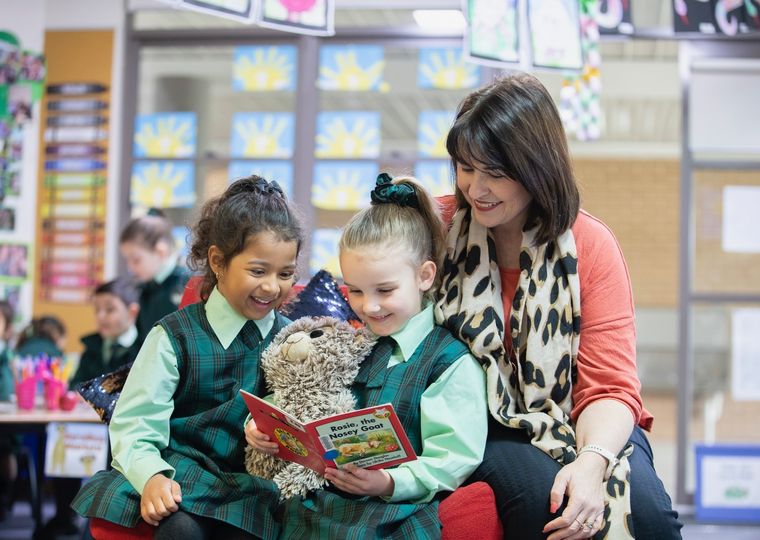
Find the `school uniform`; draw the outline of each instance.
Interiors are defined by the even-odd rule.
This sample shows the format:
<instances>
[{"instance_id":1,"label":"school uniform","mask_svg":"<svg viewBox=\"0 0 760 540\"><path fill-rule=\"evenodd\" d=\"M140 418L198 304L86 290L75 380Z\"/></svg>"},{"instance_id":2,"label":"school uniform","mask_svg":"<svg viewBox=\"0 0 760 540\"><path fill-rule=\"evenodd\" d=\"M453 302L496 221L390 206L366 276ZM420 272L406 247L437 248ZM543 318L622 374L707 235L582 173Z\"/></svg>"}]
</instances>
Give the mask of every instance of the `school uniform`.
<instances>
[{"instance_id":1,"label":"school uniform","mask_svg":"<svg viewBox=\"0 0 760 540\"><path fill-rule=\"evenodd\" d=\"M115 370L134 361L140 349L141 344L136 327L134 324L116 339L105 339L98 333L86 335L80 340L84 346L84 350L81 356L77 370L69 381L70 388L81 382L86 381Z\"/></svg>"},{"instance_id":2,"label":"school uniform","mask_svg":"<svg viewBox=\"0 0 760 540\"><path fill-rule=\"evenodd\" d=\"M284 503L283 531L280 538L373 538L414 539L441 538L437 494L457 488L481 462L487 435L487 409L484 371L470 355L467 347L444 328L434 325L432 305L429 305L389 338L380 338L369 357L363 361L353 387L358 408L392 403L419 459L387 469L394 481L394 493L388 498L360 497L325 489L311 493L305 499L293 498Z\"/></svg>"},{"instance_id":3,"label":"school uniform","mask_svg":"<svg viewBox=\"0 0 760 540\"><path fill-rule=\"evenodd\" d=\"M206 303L196 303L164 317L147 337L127 379L109 428L112 445L114 470L98 473L82 487L72 506L81 515L105 519L131 528L140 521L140 496L147 481L160 472L178 482L182 491L181 509L191 514L219 520L265 539L276 538L279 527L273 518L280 494L274 482L251 476L244 468L245 435L242 426L248 410L238 392L242 388L262 396L265 388L259 361L261 353L277 332L290 321L273 311L261 321L247 321L234 310L218 290L214 289Z\"/></svg>"},{"instance_id":4,"label":"school uniform","mask_svg":"<svg viewBox=\"0 0 760 540\"><path fill-rule=\"evenodd\" d=\"M190 276L190 272L185 268L179 265L175 259L171 259L153 279L139 286L139 302L140 310L137 317L136 324L139 335L143 338L148 334L153 326L163 317L177 310L184 292L184 288Z\"/></svg>"},{"instance_id":5,"label":"school uniform","mask_svg":"<svg viewBox=\"0 0 760 540\"><path fill-rule=\"evenodd\" d=\"M37 336L32 336L24 341L17 349L15 353L16 357L27 357L25 356L38 357L47 356L48 358L63 357L63 353L53 341L47 337Z\"/></svg>"}]
</instances>

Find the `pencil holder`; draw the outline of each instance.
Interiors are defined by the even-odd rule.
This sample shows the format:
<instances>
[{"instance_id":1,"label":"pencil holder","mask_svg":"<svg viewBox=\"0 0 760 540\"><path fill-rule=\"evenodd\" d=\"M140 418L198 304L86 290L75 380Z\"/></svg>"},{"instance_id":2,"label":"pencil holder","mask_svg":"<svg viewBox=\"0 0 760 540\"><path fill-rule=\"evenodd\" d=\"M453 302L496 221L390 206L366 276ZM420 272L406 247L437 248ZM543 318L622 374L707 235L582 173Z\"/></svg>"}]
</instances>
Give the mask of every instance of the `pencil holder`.
<instances>
[{"instance_id":1,"label":"pencil holder","mask_svg":"<svg viewBox=\"0 0 760 540\"><path fill-rule=\"evenodd\" d=\"M33 410L35 403L36 378L31 377L15 384L15 388L17 407L24 410Z\"/></svg>"},{"instance_id":2,"label":"pencil holder","mask_svg":"<svg viewBox=\"0 0 760 540\"><path fill-rule=\"evenodd\" d=\"M47 410L57 410L59 407L60 399L64 392L64 386L63 382L56 379L45 379L44 389L45 405Z\"/></svg>"}]
</instances>

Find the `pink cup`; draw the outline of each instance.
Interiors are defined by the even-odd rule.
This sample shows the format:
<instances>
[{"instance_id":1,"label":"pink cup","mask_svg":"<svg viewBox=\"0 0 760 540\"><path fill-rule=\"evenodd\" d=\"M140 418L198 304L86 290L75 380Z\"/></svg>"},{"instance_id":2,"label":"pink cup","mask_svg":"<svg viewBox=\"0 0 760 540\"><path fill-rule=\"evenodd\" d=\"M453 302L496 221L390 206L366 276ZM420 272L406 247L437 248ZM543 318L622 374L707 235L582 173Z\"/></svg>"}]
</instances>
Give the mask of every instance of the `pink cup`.
<instances>
[{"instance_id":1,"label":"pink cup","mask_svg":"<svg viewBox=\"0 0 760 540\"><path fill-rule=\"evenodd\" d=\"M35 378L31 377L15 384L15 388L17 403L17 408L25 410L30 410L34 409L35 401L36 386L37 382Z\"/></svg>"},{"instance_id":2,"label":"pink cup","mask_svg":"<svg viewBox=\"0 0 760 540\"><path fill-rule=\"evenodd\" d=\"M44 389L45 405L47 410L57 410L59 407L60 399L64 392L64 383L55 379L45 379Z\"/></svg>"}]
</instances>

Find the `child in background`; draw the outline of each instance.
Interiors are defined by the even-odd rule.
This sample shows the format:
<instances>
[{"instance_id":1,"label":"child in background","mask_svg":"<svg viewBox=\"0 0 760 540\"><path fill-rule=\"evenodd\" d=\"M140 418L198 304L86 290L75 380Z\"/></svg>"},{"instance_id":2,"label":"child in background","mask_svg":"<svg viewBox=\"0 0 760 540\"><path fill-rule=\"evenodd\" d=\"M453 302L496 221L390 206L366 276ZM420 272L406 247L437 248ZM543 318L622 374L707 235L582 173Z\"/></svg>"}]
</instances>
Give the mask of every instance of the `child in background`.
<instances>
[{"instance_id":1,"label":"child in background","mask_svg":"<svg viewBox=\"0 0 760 540\"><path fill-rule=\"evenodd\" d=\"M10 364L11 355L10 342L12 335L12 323L14 316L14 309L7 300L0 300L0 401L5 402L10 401L11 396L15 391L13 373ZM20 443L18 435L9 434L0 436L0 521L5 520L11 495L11 491L17 475L17 465L15 453Z\"/></svg>"},{"instance_id":2,"label":"child in background","mask_svg":"<svg viewBox=\"0 0 760 540\"><path fill-rule=\"evenodd\" d=\"M240 428L248 412L238 390L244 387L261 396L265 390L259 365L261 352L289 321L274 311L286 298L295 280L296 259L302 242L301 226L279 186L255 175L232 183L222 195L206 203L194 231L190 262L204 274L201 295L205 300L165 316L148 334L123 389L109 426L114 470L99 472L84 485L71 506L82 515L104 519L128 527L135 527L141 519L156 527L154 540L170 538L194 539L219 538L276 538L279 527L274 518L279 496L275 483L249 475L244 468L244 437Z\"/></svg>"},{"instance_id":3,"label":"child in background","mask_svg":"<svg viewBox=\"0 0 760 540\"><path fill-rule=\"evenodd\" d=\"M100 285L94 290L93 297L97 332L80 338L84 348L77 370L69 382L70 387L76 384L116 370L120 367L133 361L137 355L141 344L135 324L139 312L138 293L135 287L127 278L120 277Z\"/></svg>"},{"instance_id":4,"label":"child in background","mask_svg":"<svg viewBox=\"0 0 760 540\"><path fill-rule=\"evenodd\" d=\"M146 215L132 219L123 230L119 239L120 251L126 262L129 270L140 284L139 311L136 324L141 340L145 337L158 320L177 309L183 293L185 284L189 278L189 272L179 264L172 232L172 224L160 211L153 209Z\"/></svg>"},{"instance_id":5,"label":"child in background","mask_svg":"<svg viewBox=\"0 0 760 540\"><path fill-rule=\"evenodd\" d=\"M93 299L97 332L84 336L81 340L85 348L81 356L77 370L69 382L70 389L76 384L115 370L124 365L133 362L140 348L135 321L139 310L137 290L128 279L121 277L100 285L94 290ZM56 503L56 515L43 526L40 539L53 538L57 535L66 534L70 535L78 532L74 513L70 506L81 486L81 478L53 478L52 482Z\"/></svg>"},{"instance_id":6,"label":"child in background","mask_svg":"<svg viewBox=\"0 0 760 540\"><path fill-rule=\"evenodd\" d=\"M389 469L365 470L349 464L339 470L328 468L324 476L333 486L310 494L303 500L295 498L285 501L282 538L440 538L436 494L455 490L480 464L485 446L488 416L484 371L470 355L467 346L434 322L432 297L443 247L443 229L433 199L411 179L391 180L387 174L381 174L371 195L373 205L354 216L344 229L340 242L340 264L351 307L373 333L381 337L369 357L363 361L353 386L358 408L392 403L419 459ZM273 455L279 446L255 428L253 421L246 424L246 440L256 449Z\"/></svg>"},{"instance_id":7,"label":"child in background","mask_svg":"<svg viewBox=\"0 0 760 540\"><path fill-rule=\"evenodd\" d=\"M57 317L50 315L44 315L37 318L33 318L29 325L23 330L19 336L16 346L15 355L21 357L27 356L36 357L47 356L48 358L63 357L63 351L66 341L66 329L63 323Z\"/></svg>"}]
</instances>

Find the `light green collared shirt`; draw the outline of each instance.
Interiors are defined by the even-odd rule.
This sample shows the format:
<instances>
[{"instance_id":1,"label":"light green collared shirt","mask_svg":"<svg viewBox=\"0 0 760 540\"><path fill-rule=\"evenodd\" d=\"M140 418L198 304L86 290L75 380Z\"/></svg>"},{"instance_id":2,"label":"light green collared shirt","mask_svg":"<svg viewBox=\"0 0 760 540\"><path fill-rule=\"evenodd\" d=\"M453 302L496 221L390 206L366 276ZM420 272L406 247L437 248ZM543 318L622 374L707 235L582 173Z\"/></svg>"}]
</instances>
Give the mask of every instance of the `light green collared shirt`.
<instances>
[{"instance_id":1,"label":"light green collared shirt","mask_svg":"<svg viewBox=\"0 0 760 540\"><path fill-rule=\"evenodd\" d=\"M138 332L136 327L133 323L130 328L119 336L116 340L108 339L103 339L102 352L102 358L105 366L111 360L112 346L114 341L124 348L130 348L138 337Z\"/></svg>"},{"instance_id":2,"label":"light green collared shirt","mask_svg":"<svg viewBox=\"0 0 760 540\"><path fill-rule=\"evenodd\" d=\"M407 501L415 503L428 502L439 491L453 491L473 472L482 461L488 430L488 415L485 373L475 359L468 353L459 358L432 384L424 392L420 401L422 452L418 459L387 470L394 481L394 492L388 500L392 502ZM434 328L433 304L430 304L408 321L403 328L391 336L397 342L387 367L408 361L423 340Z\"/></svg>"},{"instance_id":3,"label":"light green collared shirt","mask_svg":"<svg viewBox=\"0 0 760 540\"><path fill-rule=\"evenodd\" d=\"M109 429L113 457L112 466L124 475L140 495L145 484L154 474L163 473L171 478L174 474L174 469L162 459L160 451L167 447L169 440L169 421L174 410L173 396L179 382L177 359L168 336L161 325L156 325L148 334L132 367L114 411ZM247 320L234 310L215 287L205 305L206 316L214 333L226 350L238 334ZM267 336L274 324L275 315L270 311L264 318L255 322L262 336Z\"/></svg>"}]
</instances>

